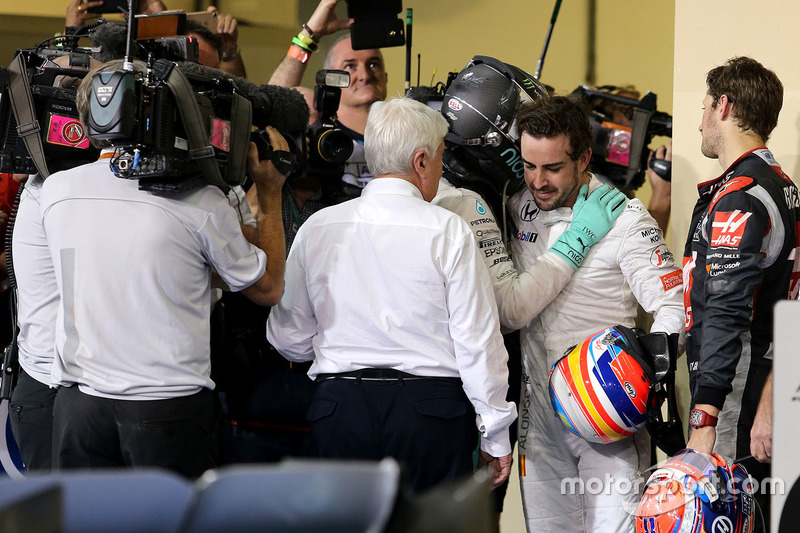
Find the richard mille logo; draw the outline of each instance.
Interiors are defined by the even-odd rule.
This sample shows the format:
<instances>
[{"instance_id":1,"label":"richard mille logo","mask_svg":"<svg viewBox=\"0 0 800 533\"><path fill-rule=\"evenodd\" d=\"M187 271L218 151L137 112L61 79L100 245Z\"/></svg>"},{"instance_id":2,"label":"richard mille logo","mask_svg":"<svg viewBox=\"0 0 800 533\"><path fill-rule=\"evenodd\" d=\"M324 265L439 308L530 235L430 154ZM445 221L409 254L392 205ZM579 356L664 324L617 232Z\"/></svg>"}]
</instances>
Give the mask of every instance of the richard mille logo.
<instances>
[{"instance_id":1,"label":"richard mille logo","mask_svg":"<svg viewBox=\"0 0 800 533\"><path fill-rule=\"evenodd\" d=\"M539 208L535 204L534 200L528 200L522 207L520 213L520 220L527 222L533 221L537 217L539 212Z\"/></svg>"}]
</instances>

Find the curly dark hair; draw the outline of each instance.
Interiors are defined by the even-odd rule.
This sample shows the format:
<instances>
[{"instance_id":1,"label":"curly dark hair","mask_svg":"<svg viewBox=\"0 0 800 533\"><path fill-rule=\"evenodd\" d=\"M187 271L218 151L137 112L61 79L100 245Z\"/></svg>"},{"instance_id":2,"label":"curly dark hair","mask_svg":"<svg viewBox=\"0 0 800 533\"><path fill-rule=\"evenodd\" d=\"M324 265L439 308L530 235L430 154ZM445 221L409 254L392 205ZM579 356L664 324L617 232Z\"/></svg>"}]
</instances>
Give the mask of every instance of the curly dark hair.
<instances>
[{"instance_id":1,"label":"curly dark hair","mask_svg":"<svg viewBox=\"0 0 800 533\"><path fill-rule=\"evenodd\" d=\"M535 138L554 138L564 134L569 138L571 152L568 154L572 160L577 160L591 147L592 137L592 128L587 114L580 100L571 96L553 96L540 98L535 101L521 105L517 114L517 127L519 134L526 133Z\"/></svg>"},{"instance_id":2,"label":"curly dark hair","mask_svg":"<svg viewBox=\"0 0 800 533\"><path fill-rule=\"evenodd\" d=\"M777 124L778 118L783 102L783 85L774 72L752 58L746 57L735 57L708 72L706 80L709 95L713 98L713 107L717 105L721 96L725 94L732 105L732 113L744 131L752 131L766 141Z\"/></svg>"}]
</instances>

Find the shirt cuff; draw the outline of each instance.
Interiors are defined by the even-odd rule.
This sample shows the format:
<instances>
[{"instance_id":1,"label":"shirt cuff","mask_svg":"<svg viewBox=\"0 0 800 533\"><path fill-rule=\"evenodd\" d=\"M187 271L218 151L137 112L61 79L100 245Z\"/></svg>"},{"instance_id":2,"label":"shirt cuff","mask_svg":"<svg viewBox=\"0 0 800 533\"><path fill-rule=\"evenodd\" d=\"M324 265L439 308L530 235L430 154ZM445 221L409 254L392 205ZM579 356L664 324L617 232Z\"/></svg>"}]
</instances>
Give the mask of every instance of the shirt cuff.
<instances>
[{"instance_id":1,"label":"shirt cuff","mask_svg":"<svg viewBox=\"0 0 800 533\"><path fill-rule=\"evenodd\" d=\"M506 431L500 432L491 440L484 437L481 438L480 449L493 457L504 457L512 453L508 429L504 430Z\"/></svg>"},{"instance_id":2,"label":"shirt cuff","mask_svg":"<svg viewBox=\"0 0 800 533\"><path fill-rule=\"evenodd\" d=\"M711 405L721 410L724 404L727 394L725 390L710 386L697 385L695 389L692 400L694 404L706 404Z\"/></svg>"}]
</instances>

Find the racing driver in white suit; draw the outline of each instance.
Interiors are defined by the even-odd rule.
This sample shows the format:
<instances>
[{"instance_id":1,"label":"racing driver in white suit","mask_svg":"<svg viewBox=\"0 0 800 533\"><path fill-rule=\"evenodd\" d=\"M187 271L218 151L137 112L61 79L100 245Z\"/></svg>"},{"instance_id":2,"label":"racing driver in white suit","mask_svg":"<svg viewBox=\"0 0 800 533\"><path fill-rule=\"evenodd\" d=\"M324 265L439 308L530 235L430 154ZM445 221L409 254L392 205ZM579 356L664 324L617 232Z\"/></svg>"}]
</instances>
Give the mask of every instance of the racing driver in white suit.
<instances>
[{"instance_id":1,"label":"racing driver in white suit","mask_svg":"<svg viewBox=\"0 0 800 533\"><path fill-rule=\"evenodd\" d=\"M655 318L651 331L680 334L683 330L682 275L666 245L661 230L638 199L631 199L608 233L590 251L585 248L587 236L570 235L569 228L580 192L588 186L589 196L602 184L588 171L592 133L588 118L579 104L568 97L550 97L522 106L517 118L527 187L511 197L507 205L520 230L510 245L517 269L528 270L551 246L560 249L565 257L573 257L576 273L552 302L542 302L543 312L522 329L523 390L519 413L519 468L526 524L529 532L634 532L633 512L641 496L636 481L648 465L650 454L648 434L643 430L628 438L608 444L591 444L569 431L555 414L548 393L549 371L568 349L609 326L620 324L632 328L637 314L637 302Z\"/></svg>"}]
</instances>

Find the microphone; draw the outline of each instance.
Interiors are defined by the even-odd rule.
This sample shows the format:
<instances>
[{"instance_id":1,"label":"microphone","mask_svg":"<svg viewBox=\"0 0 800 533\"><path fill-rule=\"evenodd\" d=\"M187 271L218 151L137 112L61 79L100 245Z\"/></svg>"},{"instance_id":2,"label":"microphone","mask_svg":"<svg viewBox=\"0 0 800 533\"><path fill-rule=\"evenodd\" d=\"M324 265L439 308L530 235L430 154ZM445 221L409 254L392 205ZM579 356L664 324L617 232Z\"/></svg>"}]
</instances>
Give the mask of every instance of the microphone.
<instances>
[{"instance_id":1,"label":"microphone","mask_svg":"<svg viewBox=\"0 0 800 533\"><path fill-rule=\"evenodd\" d=\"M96 59L102 62L107 62L116 59L120 59L125 56L127 41L127 31L125 25L108 22L98 26L90 31L89 37L93 46L100 48L100 52L96 55Z\"/></svg>"},{"instance_id":2,"label":"microphone","mask_svg":"<svg viewBox=\"0 0 800 533\"><path fill-rule=\"evenodd\" d=\"M268 125L284 133L291 132L306 132L309 118L309 109L306 101L301 93L292 89L273 85L258 85L246 79L195 63L187 62L178 62L179 67L187 76L195 75L210 78L226 78L231 79L234 86L244 97L251 101L253 109L253 125L261 129Z\"/></svg>"},{"instance_id":3,"label":"microphone","mask_svg":"<svg viewBox=\"0 0 800 533\"><path fill-rule=\"evenodd\" d=\"M278 86L256 84L248 80L196 63L183 61L177 63L184 74L216 79L221 78L230 78L238 91L253 104L253 125L262 129L269 124L282 132L306 132L309 116L309 109L304 97L298 91ZM105 62L123 57L126 49L127 33L125 26L113 23L105 23L92 30L90 37L93 45L102 48L96 59Z\"/></svg>"}]
</instances>

